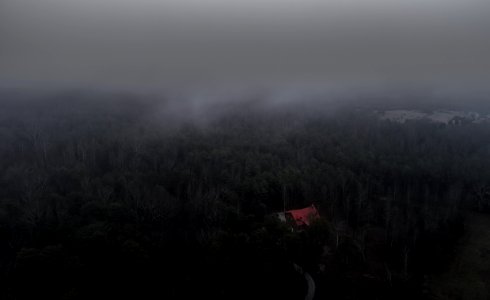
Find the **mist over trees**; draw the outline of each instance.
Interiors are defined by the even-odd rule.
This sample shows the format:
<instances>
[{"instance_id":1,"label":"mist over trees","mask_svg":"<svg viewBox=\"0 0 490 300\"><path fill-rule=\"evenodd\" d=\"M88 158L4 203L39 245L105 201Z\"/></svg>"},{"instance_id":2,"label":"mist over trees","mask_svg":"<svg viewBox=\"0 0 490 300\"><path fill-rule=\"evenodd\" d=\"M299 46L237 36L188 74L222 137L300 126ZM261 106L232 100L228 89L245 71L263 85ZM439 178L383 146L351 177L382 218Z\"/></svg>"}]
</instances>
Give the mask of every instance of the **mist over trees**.
<instances>
[{"instance_id":1,"label":"mist over trees","mask_svg":"<svg viewBox=\"0 0 490 300\"><path fill-rule=\"evenodd\" d=\"M34 298L71 299L134 297L147 300L158 296L170 299L209 298L224 299L302 299L307 286L292 264L299 264L313 276L317 285L316 299L431 299L435 297L427 287L427 278L442 271L451 259L454 246L465 232L464 224L466 210L490 211L490 126L486 124L444 125L427 122L395 123L378 119L373 111L399 104L381 99L366 101L311 101L271 104L257 95L245 101L208 103L196 108L195 103L179 103L166 98L76 92L34 97L2 92L0 102L0 292L2 299L30 299ZM276 219L272 214L285 209L299 208L315 204L323 218L304 231L298 233Z\"/></svg>"}]
</instances>

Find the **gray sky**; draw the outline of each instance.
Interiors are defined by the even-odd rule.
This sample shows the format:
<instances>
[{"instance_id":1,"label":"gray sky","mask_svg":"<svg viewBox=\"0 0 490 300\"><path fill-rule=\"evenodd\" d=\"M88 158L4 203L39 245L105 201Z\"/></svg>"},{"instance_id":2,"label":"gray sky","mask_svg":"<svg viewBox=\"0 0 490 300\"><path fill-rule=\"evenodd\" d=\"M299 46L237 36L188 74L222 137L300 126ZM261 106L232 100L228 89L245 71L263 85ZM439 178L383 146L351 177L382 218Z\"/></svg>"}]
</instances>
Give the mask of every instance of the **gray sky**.
<instances>
[{"instance_id":1,"label":"gray sky","mask_svg":"<svg viewBox=\"0 0 490 300\"><path fill-rule=\"evenodd\" d=\"M23 82L63 84L126 85L140 86L193 82L252 82L271 81L278 82L339 81L343 82L372 80L387 81L476 80L490 76L490 0L412 0L408 1L384 0L161 0L0 0L0 82L7 83Z\"/></svg>"}]
</instances>

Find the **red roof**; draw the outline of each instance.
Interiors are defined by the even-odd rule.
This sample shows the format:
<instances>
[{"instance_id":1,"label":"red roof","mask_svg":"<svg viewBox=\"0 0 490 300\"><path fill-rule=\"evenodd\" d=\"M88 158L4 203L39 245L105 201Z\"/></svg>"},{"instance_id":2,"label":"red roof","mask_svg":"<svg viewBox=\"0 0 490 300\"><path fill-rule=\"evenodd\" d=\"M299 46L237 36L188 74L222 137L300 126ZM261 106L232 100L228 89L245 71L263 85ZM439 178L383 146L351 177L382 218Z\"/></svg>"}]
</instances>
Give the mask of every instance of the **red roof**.
<instances>
[{"instance_id":1,"label":"red roof","mask_svg":"<svg viewBox=\"0 0 490 300\"><path fill-rule=\"evenodd\" d=\"M315 206L313 205L312 205L310 206L302 209L292 210L287 211L286 213L289 213L293 218L296 223L296 225L300 226L305 225L309 226L312 220L318 219L320 217L318 212Z\"/></svg>"}]
</instances>

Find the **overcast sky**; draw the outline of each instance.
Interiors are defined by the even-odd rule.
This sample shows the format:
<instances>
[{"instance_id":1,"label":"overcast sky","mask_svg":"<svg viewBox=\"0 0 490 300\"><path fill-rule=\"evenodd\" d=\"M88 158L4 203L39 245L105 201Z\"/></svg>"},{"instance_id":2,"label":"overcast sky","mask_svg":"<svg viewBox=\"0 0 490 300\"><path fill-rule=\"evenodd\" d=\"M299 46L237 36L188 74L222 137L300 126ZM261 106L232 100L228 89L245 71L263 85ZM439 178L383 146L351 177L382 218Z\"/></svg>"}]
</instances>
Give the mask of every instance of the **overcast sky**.
<instances>
[{"instance_id":1,"label":"overcast sky","mask_svg":"<svg viewBox=\"0 0 490 300\"><path fill-rule=\"evenodd\" d=\"M490 77L490 1L485 0L292 0L6 0L0 0L0 83L6 84L20 82L63 84L126 85L156 85L183 82L321 81L326 80L346 82L368 80L392 81L471 80Z\"/></svg>"}]
</instances>

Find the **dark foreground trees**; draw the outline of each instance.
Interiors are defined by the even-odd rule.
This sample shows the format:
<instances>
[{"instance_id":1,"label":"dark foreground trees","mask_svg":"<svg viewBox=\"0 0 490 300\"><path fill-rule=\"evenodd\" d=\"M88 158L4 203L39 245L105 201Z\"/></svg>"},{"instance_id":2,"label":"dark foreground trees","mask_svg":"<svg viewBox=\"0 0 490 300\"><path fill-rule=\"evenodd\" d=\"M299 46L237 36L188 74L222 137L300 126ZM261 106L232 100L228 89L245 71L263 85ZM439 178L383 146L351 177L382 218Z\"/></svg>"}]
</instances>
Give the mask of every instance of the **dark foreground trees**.
<instances>
[{"instance_id":1,"label":"dark foreground trees","mask_svg":"<svg viewBox=\"0 0 490 300\"><path fill-rule=\"evenodd\" d=\"M365 111L339 110L334 113L308 109L259 110L253 107L232 111L204 120L171 121L165 112L165 103L146 100L99 99L95 96L84 99L48 99L40 103L33 100L2 99L0 114L0 294L4 299L30 299L34 298L71 299L130 297L148 299L159 297L170 299L208 298L225 299L301 299L305 291L304 278L294 270L293 262L300 265L317 281L317 299L413 299L432 296L424 287L427 277L444 269L456 241L464 232L464 212L468 208L488 209L490 176L488 125L443 126L427 123L395 124L378 120ZM270 216L274 212L312 204L318 207L324 219L302 232L293 231Z\"/></svg>"}]
</instances>

